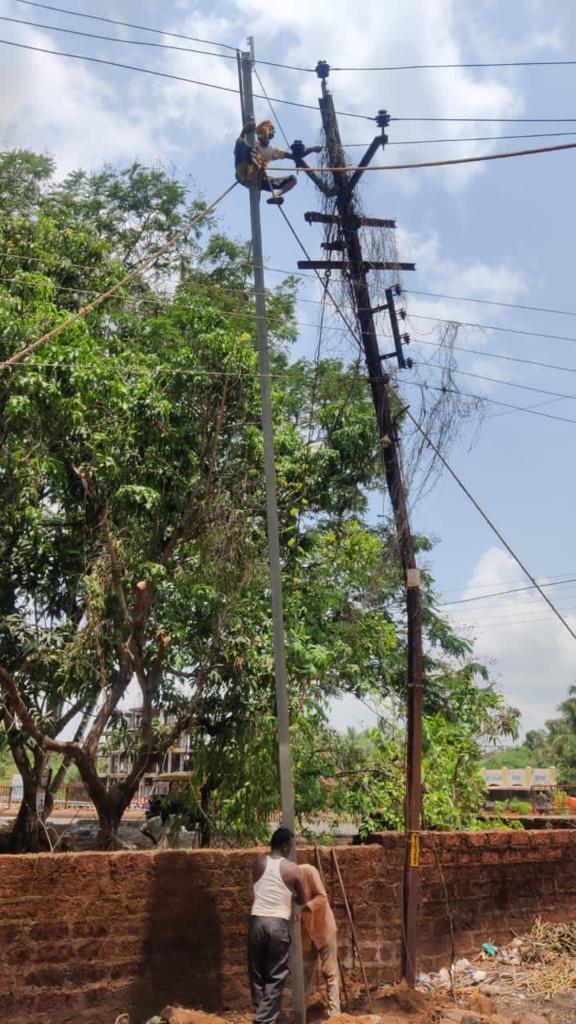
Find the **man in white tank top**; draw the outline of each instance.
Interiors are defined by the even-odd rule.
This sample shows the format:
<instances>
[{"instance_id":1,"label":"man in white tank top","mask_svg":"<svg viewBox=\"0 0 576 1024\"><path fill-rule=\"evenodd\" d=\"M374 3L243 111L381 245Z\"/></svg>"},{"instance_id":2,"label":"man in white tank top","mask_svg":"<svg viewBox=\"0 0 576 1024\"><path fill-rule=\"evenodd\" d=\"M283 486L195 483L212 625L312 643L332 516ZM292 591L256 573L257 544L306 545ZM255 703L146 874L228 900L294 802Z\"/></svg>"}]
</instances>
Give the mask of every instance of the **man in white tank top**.
<instances>
[{"instance_id":1,"label":"man in white tank top","mask_svg":"<svg viewBox=\"0 0 576 1024\"><path fill-rule=\"evenodd\" d=\"M257 855L253 864L254 897L251 912L249 929L248 952L250 985L254 1010L254 1024L275 1024L280 1012L283 991L289 968L290 935L289 928L293 899L302 904L306 901L300 868L288 859L294 834L288 828L278 828L272 836L270 854Z\"/></svg>"}]
</instances>

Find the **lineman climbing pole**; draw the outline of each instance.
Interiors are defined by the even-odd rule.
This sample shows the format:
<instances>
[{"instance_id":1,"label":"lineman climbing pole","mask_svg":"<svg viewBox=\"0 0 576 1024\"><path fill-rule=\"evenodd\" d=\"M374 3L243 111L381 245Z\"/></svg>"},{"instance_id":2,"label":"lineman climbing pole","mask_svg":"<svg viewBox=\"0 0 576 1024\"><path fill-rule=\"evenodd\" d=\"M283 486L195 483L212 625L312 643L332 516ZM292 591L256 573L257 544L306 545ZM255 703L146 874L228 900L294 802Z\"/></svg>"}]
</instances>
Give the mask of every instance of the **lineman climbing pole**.
<instances>
[{"instance_id":1,"label":"lineman climbing pole","mask_svg":"<svg viewBox=\"0 0 576 1024\"><path fill-rule=\"evenodd\" d=\"M284 824L293 831L295 823L289 723L289 711L284 637L281 572L274 451L267 327L267 316L260 211L260 189L256 177L250 187L250 209L254 273L257 334L259 361L266 488L267 528L271 587L274 645L274 664L282 812ZM306 1024L306 1014L300 928L297 919L292 926L291 965L293 1016L294 1024ZM249 37L250 52L243 52L239 58L242 111L242 123L254 122L252 75L254 60L253 40ZM248 145L254 146L254 131L247 134ZM294 847L291 856L296 860Z\"/></svg>"},{"instance_id":2,"label":"lineman climbing pole","mask_svg":"<svg viewBox=\"0 0 576 1024\"><path fill-rule=\"evenodd\" d=\"M299 269L339 269L349 279L362 340L379 430L385 474L393 512L399 552L405 581L408 636L407 682L407 777L405 807L405 829L407 837L404 883L403 926L403 971L409 986L415 985L418 909L421 812L422 685L423 664L420 578L417 566L401 469L397 423L391 407L388 376L383 370L383 361L395 357L400 368L411 367L411 362L405 359L402 346L409 338L400 335L393 288L386 289L386 304L376 309L372 307L367 277L371 270L415 270L414 264L364 260L359 230L363 226L394 228L396 222L359 216L356 211L355 188L376 152L387 143L385 129L390 119L385 111L379 111L375 120L380 129L353 174L347 171L332 97L326 85L330 69L326 61L319 61L316 71L321 81L322 95L319 101L330 168L338 168L332 172L333 188L305 165L301 144L295 143L292 148L296 164L308 174L323 193L334 197L337 213L306 213L306 221L336 226L336 239L322 244L329 254L342 252L341 260L298 261ZM387 310L396 351L384 355L380 353L374 318L374 313Z\"/></svg>"}]
</instances>

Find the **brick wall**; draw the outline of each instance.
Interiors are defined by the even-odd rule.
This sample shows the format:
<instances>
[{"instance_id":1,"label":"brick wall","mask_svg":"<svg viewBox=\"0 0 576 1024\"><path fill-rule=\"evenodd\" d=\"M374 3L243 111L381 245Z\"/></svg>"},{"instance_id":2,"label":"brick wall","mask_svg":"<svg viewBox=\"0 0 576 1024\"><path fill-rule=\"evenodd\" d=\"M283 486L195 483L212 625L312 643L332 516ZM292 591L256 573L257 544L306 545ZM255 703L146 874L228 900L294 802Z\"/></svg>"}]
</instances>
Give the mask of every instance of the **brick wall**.
<instances>
[{"instance_id":1,"label":"brick wall","mask_svg":"<svg viewBox=\"0 0 576 1024\"><path fill-rule=\"evenodd\" d=\"M0 858L0 1020L5 1024L113 1024L117 1013L130 1010L138 1023L171 1000L215 1011L248 1008L245 962L245 933L251 886L251 851L185 851L181 852L47 855ZM458 956L476 952L483 941L509 939L511 929L523 931L538 913L548 919L576 919L576 832L565 830L538 832L451 833L423 836L421 860L422 889L420 966L425 969L449 962L451 944L447 905L450 909ZM371 979L392 980L399 971L403 836L388 833L374 837L374 846L338 848L337 854L354 914L358 937ZM350 933L329 850L320 850L327 886L339 924L341 949L349 964L353 964ZM313 860L313 850L302 850L301 859Z\"/></svg>"}]
</instances>

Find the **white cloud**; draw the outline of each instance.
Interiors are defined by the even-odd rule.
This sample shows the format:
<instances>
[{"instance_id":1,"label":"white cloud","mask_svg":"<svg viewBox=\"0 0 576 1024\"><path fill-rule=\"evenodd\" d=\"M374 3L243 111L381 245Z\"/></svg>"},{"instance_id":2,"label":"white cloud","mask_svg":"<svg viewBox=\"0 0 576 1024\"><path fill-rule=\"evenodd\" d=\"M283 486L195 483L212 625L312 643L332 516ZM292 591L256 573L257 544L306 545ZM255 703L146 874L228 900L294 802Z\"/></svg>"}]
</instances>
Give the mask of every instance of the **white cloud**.
<instances>
[{"instance_id":1,"label":"white cloud","mask_svg":"<svg viewBox=\"0 0 576 1024\"><path fill-rule=\"evenodd\" d=\"M451 610L450 619L476 639L476 655L490 663L497 684L510 702L521 710L523 730L542 728L547 718L553 717L560 702L565 699L568 687L574 682L576 643L536 591L529 591L478 600ZM482 555L461 597L469 598L530 585L515 561L501 547L491 547ZM576 630L576 599L574 586L567 585L546 589L549 596L562 611L572 628Z\"/></svg>"},{"instance_id":2,"label":"white cloud","mask_svg":"<svg viewBox=\"0 0 576 1024\"><path fill-rule=\"evenodd\" d=\"M170 153L171 147L160 133L151 131L150 120L144 104L134 105L126 95L119 96L113 79L106 81L94 74L88 66L48 54L6 48L0 68L0 145L4 148L25 148L48 151L56 156L60 173L65 173L80 166L96 167L105 162L140 160L152 162ZM13 37L32 45L54 49L54 42L41 32L29 30L25 33L14 33Z\"/></svg>"},{"instance_id":3,"label":"white cloud","mask_svg":"<svg viewBox=\"0 0 576 1024\"><path fill-rule=\"evenodd\" d=\"M237 95L117 70L91 67L59 58L17 50L5 54L0 80L6 98L0 121L0 137L5 145L32 145L54 151L67 167L135 157L152 160L162 155L179 163L200 153L229 155L230 140L240 120ZM297 0L283 7L264 0L247 0L243 4L231 2L210 14L199 5L173 21L180 33L243 44L248 30L255 36L259 56L309 67L322 57L336 66L377 66L395 64L457 63L469 57L470 39L464 39L455 0L406 0L400 5L374 5L354 9L347 0ZM457 68L440 71L380 72L333 72L329 81L339 107L370 116L384 106L396 117L497 117L521 114L524 100L512 82L498 70L480 75L471 70ZM146 66L236 89L237 73L234 61L171 51L142 51L81 42L74 49ZM320 84L314 74L258 66L270 94L316 105ZM288 107L277 108L289 136L316 138L319 130L319 114ZM423 134L470 135L470 124L431 125L400 121L390 131L391 138L421 138ZM56 34L12 27L12 38L53 49L69 49ZM479 164L469 168L437 172L436 181L449 190L461 189L482 170ZM369 141L373 126L369 122L342 118L344 142ZM401 188L414 189L424 187L429 171L399 177ZM420 151L397 146L386 153L386 162L412 158ZM467 143L468 155L489 150L490 143ZM378 187L389 188L390 176L379 175ZM9 5L0 1L0 10L9 13ZM264 101L257 102L268 113Z\"/></svg>"}]
</instances>

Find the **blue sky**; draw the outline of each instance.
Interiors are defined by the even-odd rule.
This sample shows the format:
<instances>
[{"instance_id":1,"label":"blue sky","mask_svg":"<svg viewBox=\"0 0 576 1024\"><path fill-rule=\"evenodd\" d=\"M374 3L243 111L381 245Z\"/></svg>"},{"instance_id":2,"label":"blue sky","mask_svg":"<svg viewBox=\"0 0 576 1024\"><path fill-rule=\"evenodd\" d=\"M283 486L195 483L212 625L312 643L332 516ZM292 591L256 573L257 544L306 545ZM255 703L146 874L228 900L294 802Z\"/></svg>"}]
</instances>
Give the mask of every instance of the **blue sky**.
<instances>
[{"instance_id":1,"label":"blue sky","mask_svg":"<svg viewBox=\"0 0 576 1024\"><path fill-rule=\"evenodd\" d=\"M460 329L457 344L481 354L457 353L459 370L495 380L456 376L464 391L576 421L576 317L417 295L416 291L576 312L572 246L575 234L574 181L576 150L452 168L373 172L364 177L361 200L367 214L397 219L400 259L415 259L418 273L404 276L414 360L434 363L439 325L425 316L488 325ZM412 0L352 6L344 0L271 4L266 0L196 4L188 0L67 0L64 7L241 46L252 33L257 57L312 68L321 57L338 67L576 59L576 8L573 2ZM0 144L52 152L63 172L79 166L98 168L103 162L160 161L211 200L233 179L232 150L239 119L237 95L129 71L2 46ZM574 66L369 72L334 70L329 81L339 109L370 116L385 107L395 119L389 128L390 145L377 163L441 159L574 141L574 137L417 143L421 140L576 131L576 123L428 122L403 118L576 118ZM576 577L574 447L576 424L486 404L483 427L468 423L450 453L451 463L533 573L544 581ZM537 727L552 713L576 675L576 643L547 610L541 598L529 591L449 607L451 616L477 641L477 654L488 661L501 688L523 712L525 729ZM522 573L451 480L442 476L435 489L414 506L414 526L438 541L428 560L446 602L522 586ZM96 56L236 88L236 64L222 58L76 37L4 21L0 25L0 38L55 50ZM197 45L1 0L0 15L123 38ZM258 67L268 94L315 105L319 90L315 74ZM294 269L301 255L276 209L263 208L264 244L268 266ZM319 255L321 234L304 223L303 213L318 203L312 185L302 181L286 202L286 212L312 254ZM317 112L277 105L276 112L289 139L319 142L320 122ZM238 188L220 209L221 227L240 238L248 233L248 194ZM370 142L373 127L367 120L341 118L342 138L348 145ZM576 584L565 583L547 591L576 627ZM369 715L345 703L334 714L340 725ZM325 345L353 357L353 348L335 331ZM561 371L498 359L495 354L567 367ZM318 307L302 301L299 320L314 323ZM302 300L319 298L313 279L302 283ZM571 396L564 399L510 386L503 381ZM314 331L303 327L300 350L311 350ZM505 329L566 336L566 341L509 332ZM421 366L419 372L434 386L439 370ZM406 383L405 398L415 402L415 388ZM268 116L267 104L259 100L256 115Z\"/></svg>"}]
</instances>

